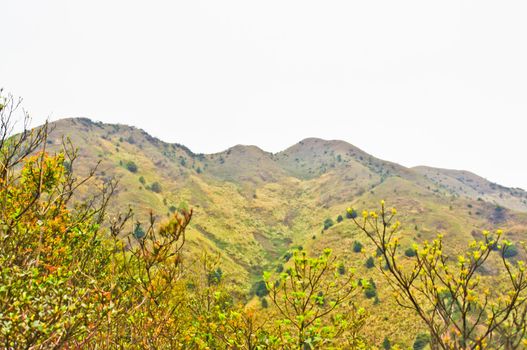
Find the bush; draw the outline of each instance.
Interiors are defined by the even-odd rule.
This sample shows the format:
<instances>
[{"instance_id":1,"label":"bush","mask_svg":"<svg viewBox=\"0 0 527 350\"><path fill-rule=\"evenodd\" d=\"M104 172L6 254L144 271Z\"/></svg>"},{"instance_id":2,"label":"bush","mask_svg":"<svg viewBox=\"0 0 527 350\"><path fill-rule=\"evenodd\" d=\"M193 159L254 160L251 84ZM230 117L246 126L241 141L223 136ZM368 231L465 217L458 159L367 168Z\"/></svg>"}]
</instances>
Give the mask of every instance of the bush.
<instances>
[{"instance_id":1,"label":"bush","mask_svg":"<svg viewBox=\"0 0 527 350\"><path fill-rule=\"evenodd\" d=\"M353 244L353 251L356 253L360 253L362 250L363 246L361 242L359 241L354 241Z\"/></svg>"},{"instance_id":2,"label":"bush","mask_svg":"<svg viewBox=\"0 0 527 350\"><path fill-rule=\"evenodd\" d=\"M145 232L143 228L142 228L140 223L137 223L134 229L133 234L136 239L141 239L145 236Z\"/></svg>"},{"instance_id":3,"label":"bush","mask_svg":"<svg viewBox=\"0 0 527 350\"><path fill-rule=\"evenodd\" d=\"M379 257L383 255L382 250L379 248L377 248L376 251L376 257Z\"/></svg>"},{"instance_id":4,"label":"bush","mask_svg":"<svg viewBox=\"0 0 527 350\"><path fill-rule=\"evenodd\" d=\"M391 343L389 339L387 338L389 337L385 337L382 344L384 350L390 350L391 348Z\"/></svg>"},{"instance_id":5,"label":"bush","mask_svg":"<svg viewBox=\"0 0 527 350\"><path fill-rule=\"evenodd\" d=\"M144 185L145 185L146 181L144 177L142 176L139 177L139 182Z\"/></svg>"},{"instance_id":6,"label":"bush","mask_svg":"<svg viewBox=\"0 0 527 350\"><path fill-rule=\"evenodd\" d=\"M344 275L346 273L346 269L344 265L345 264L340 263L338 266L338 270L337 268L339 274L342 275Z\"/></svg>"},{"instance_id":7,"label":"bush","mask_svg":"<svg viewBox=\"0 0 527 350\"><path fill-rule=\"evenodd\" d=\"M366 266L368 268L373 268L375 266L375 262L374 258L370 256L366 261L365 267Z\"/></svg>"},{"instance_id":8,"label":"bush","mask_svg":"<svg viewBox=\"0 0 527 350\"><path fill-rule=\"evenodd\" d=\"M511 258L516 256L517 254L518 256L518 249L515 244L511 244L504 249L503 256L506 258Z\"/></svg>"},{"instance_id":9,"label":"bush","mask_svg":"<svg viewBox=\"0 0 527 350\"><path fill-rule=\"evenodd\" d=\"M220 283L223 276L223 271L219 267L214 270L209 272L207 278L209 286L210 285L217 285Z\"/></svg>"},{"instance_id":10,"label":"bush","mask_svg":"<svg viewBox=\"0 0 527 350\"><path fill-rule=\"evenodd\" d=\"M356 210L352 209L349 209L348 211L347 209L346 216L348 219L352 219L357 218L358 215Z\"/></svg>"},{"instance_id":11,"label":"bush","mask_svg":"<svg viewBox=\"0 0 527 350\"><path fill-rule=\"evenodd\" d=\"M343 219L342 215L338 215L337 220L338 224L339 223L343 221Z\"/></svg>"},{"instance_id":12,"label":"bush","mask_svg":"<svg viewBox=\"0 0 527 350\"><path fill-rule=\"evenodd\" d=\"M160 182L154 182L154 184L153 182L149 188L152 192L159 193L162 191L161 186L159 183Z\"/></svg>"},{"instance_id":13,"label":"bush","mask_svg":"<svg viewBox=\"0 0 527 350\"><path fill-rule=\"evenodd\" d=\"M261 280L257 282L256 282L253 287L255 295L261 298L262 298L268 295L269 294L265 281Z\"/></svg>"},{"instance_id":14,"label":"bush","mask_svg":"<svg viewBox=\"0 0 527 350\"><path fill-rule=\"evenodd\" d=\"M377 292L375 288L370 285L364 289L364 293L367 298L370 299L377 297Z\"/></svg>"},{"instance_id":15,"label":"bush","mask_svg":"<svg viewBox=\"0 0 527 350\"><path fill-rule=\"evenodd\" d=\"M324 222L324 230L326 230L333 226L334 224L333 220L331 218L327 218Z\"/></svg>"},{"instance_id":16,"label":"bush","mask_svg":"<svg viewBox=\"0 0 527 350\"><path fill-rule=\"evenodd\" d=\"M423 333L421 333L417 335L414 342L413 347L414 350L422 350L427 346L430 341L430 337L429 334Z\"/></svg>"},{"instance_id":17,"label":"bush","mask_svg":"<svg viewBox=\"0 0 527 350\"><path fill-rule=\"evenodd\" d=\"M267 300L265 297L260 299L261 305L261 307L265 309L269 307L269 305Z\"/></svg>"},{"instance_id":18,"label":"bush","mask_svg":"<svg viewBox=\"0 0 527 350\"><path fill-rule=\"evenodd\" d=\"M410 247L405 250L405 255L408 257L412 257L416 256L416 252L415 249Z\"/></svg>"},{"instance_id":19,"label":"bush","mask_svg":"<svg viewBox=\"0 0 527 350\"><path fill-rule=\"evenodd\" d=\"M127 170L128 170L133 173L136 173L138 170L138 166L132 161L128 161L125 166Z\"/></svg>"}]
</instances>

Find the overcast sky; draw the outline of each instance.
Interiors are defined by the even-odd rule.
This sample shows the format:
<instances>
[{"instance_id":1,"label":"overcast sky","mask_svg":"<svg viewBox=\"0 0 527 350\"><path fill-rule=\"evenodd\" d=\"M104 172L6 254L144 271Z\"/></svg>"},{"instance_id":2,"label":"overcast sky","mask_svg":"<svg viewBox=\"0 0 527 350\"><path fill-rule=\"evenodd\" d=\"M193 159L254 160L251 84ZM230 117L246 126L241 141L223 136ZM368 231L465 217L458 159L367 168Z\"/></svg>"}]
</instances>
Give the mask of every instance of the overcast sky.
<instances>
[{"instance_id":1,"label":"overcast sky","mask_svg":"<svg viewBox=\"0 0 527 350\"><path fill-rule=\"evenodd\" d=\"M87 117L105 122L130 124L142 128L165 141L185 144L195 152L216 152L237 144L254 144L268 151L277 152L307 137L345 140L378 157L408 166L423 165L470 170L500 184L527 189L527 1L424 1L306 1L248 1L151 1L2 0L0 14L0 87L23 98L36 123L67 117Z\"/></svg>"}]
</instances>

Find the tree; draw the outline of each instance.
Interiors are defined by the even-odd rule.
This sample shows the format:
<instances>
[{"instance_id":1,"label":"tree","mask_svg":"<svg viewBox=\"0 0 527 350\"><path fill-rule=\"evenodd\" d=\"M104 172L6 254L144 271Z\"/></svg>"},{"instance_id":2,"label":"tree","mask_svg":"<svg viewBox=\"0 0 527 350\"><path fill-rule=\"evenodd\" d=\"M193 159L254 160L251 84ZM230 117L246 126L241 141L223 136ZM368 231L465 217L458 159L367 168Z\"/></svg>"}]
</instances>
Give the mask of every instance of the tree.
<instances>
[{"instance_id":1,"label":"tree","mask_svg":"<svg viewBox=\"0 0 527 350\"><path fill-rule=\"evenodd\" d=\"M365 314L363 310L357 307L351 300L359 289L351 270L343 274L339 273L336 259L331 254L331 250L326 249L323 254L316 258L309 257L305 251L294 251L290 268L277 276L269 273L264 273L264 278L268 290L270 299L282 317L277 333L286 348L294 347L298 349L315 348L329 344L336 339L348 336L356 341L359 337L358 332L363 327ZM345 312L346 307L351 309L356 311L351 313Z\"/></svg>"},{"instance_id":2,"label":"tree","mask_svg":"<svg viewBox=\"0 0 527 350\"><path fill-rule=\"evenodd\" d=\"M123 242L123 229L126 223L132 216L131 212L110 222L110 234L113 243L110 247L112 252L112 268L111 272L112 282L121 290L121 296L112 301L119 312L108 319L104 325L105 331L100 339L105 345L109 338L112 344L127 347L131 343L141 348L173 348L178 346L188 326L186 322L188 313L186 303L188 297L184 292L183 274L181 263L186 229L192 217L192 210L177 212L166 222L157 225L154 214L150 214L149 222L142 224L138 222L135 226L141 228L143 235L126 235Z\"/></svg>"},{"instance_id":3,"label":"tree","mask_svg":"<svg viewBox=\"0 0 527 350\"><path fill-rule=\"evenodd\" d=\"M28 117L24 113L24 131L10 136L13 118L20 104L11 97L6 98L0 95L0 287L0 348L90 348L127 347L131 344L140 348L174 348L181 297L177 295L181 256L185 230L192 215L191 211L177 214L165 224L155 225L153 215L145 229L139 224L127 234L132 213L117 215L110 221L107 216L108 203L117 185L115 181L92 184L88 196L77 195L89 181L95 181L96 166L84 178L73 174L77 151L66 141L56 154L48 154L46 141L49 129L47 125L33 130L27 129Z\"/></svg>"},{"instance_id":4,"label":"tree","mask_svg":"<svg viewBox=\"0 0 527 350\"><path fill-rule=\"evenodd\" d=\"M74 202L71 194L93 177L94 170L85 178L74 177L71 171L73 163L77 156L76 150L67 142L62 143L62 151L50 156L46 151L49 128L47 124L37 129L28 130L29 116L19 109L21 100L15 100L12 96L4 97L0 92L0 291L0 346L7 348L33 348L64 347L96 334L103 318L113 311L107 295L116 292L101 271L106 269L111 252L104 246L99 227L107 207L108 200L114 189L114 181L103 185L100 191L84 202ZM21 116L17 113L22 113L23 132L12 136L13 120ZM92 307L96 301L98 308Z\"/></svg>"},{"instance_id":5,"label":"tree","mask_svg":"<svg viewBox=\"0 0 527 350\"><path fill-rule=\"evenodd\" d=\"M512 243L502 240L502 231L498 230L494 235L484 230L482 240L471 242L467 250L455 260L444 252L443 238L440 234L434 241L413 246L416 253L409 265L407 261L403 264L398 250L400 246L398 234L401 223L395 220L397 210L386 211L384 201L382 201L380 211L363 212L362 220L353 219L357 227L361 229L381 252L386 268L381 271L397 294L396 300L398 304L406 308L413 309L430 330L432 349L464 349L501 348L514 349L525 343L526 327L526 305L527 277L523 261L519 261L514 264L507 261L505 255ZM481 275L477 274L488 260L496 245L500 247L498 259L501 263L504 275L509 282L498 290L483 287Z\"/></svg>"}]
</instances>

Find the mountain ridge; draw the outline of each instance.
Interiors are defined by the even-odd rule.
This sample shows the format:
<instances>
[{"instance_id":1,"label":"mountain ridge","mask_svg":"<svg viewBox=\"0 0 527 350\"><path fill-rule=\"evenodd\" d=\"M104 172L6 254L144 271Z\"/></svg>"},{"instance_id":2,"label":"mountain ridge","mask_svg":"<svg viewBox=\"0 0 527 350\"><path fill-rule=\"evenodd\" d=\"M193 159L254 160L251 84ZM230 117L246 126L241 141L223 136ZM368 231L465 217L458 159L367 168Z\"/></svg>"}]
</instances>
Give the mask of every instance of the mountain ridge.
<instances>
[{"instance_id":1,"label":"mountain ridge","mask_svg":"<svg viewBox=\"0 0 527 350\"><path fill-rule=\"evenodd\" d=\"M352 155L363 165L368 161L374 163L381 162L389 165L392 170L397 169L400 171L416 171L419 175L424 175L432 171L440 172L442 174L452 176L452 173L467 174L469 178L477 177L479 182L485 181L489 187L495 187L505 190L516 192L521 196L523 195L527 196L527 192L523 189L518 187L509 187L497 184L468 170L440 168L423 165L407 167L397 163L381 159L371 155L361 149L346 141L334 139L329 140L316 137L307 137L281 151L273 153L265 150L256 145L246 144L238 144L230 147L222 151L211 153L198 153L194 152L188 147L179 143L174 143L166 142L151 135L144 130L130 125L118 123L105 123L92 120L88 118L64 118L49 123L51 127L63 126L67 128L78 123L85 127L88 125L96 126L100 128L108 127L112 128L127 129L134 133L138 133L144 135L150 142L162 144L180 148L186 151L189 155L194 157L209 158L220 157L224 155L230 155L232 152L247 153L255 157L265 157L285 164L284 159L304 153L308 147L313 151L315 147L319 150L324 150L324 152L333 152L332 156L340 151L345 154ZM299 175L298 169L295 171L290 169L293 175ZM321 175L321 173L313 171L313 174ZM314 159L306 159L304 161L312 160Z\"/></svg>"},{"instance_id":2,"label":"mountain ridge","mask_svg":"<svg viewBox=\"0 0 527 350\"><path fill-rule=\"evenodd\" d=\"M277 153L267 152L256 146L237 145L213 154L195 153L184 145L164 142L137 128L118 124L106 124L85 119L68 119L50 123L52 128L47 147L50 152L59 151L63 137L68 137L79 150L79 157L73 169L80 176L87 174L94 165L101 162L95 180L101 183L113 178L119 181L109 212L110 216L134 207L134 221L144 221L152 211L160 221L182 206L194 208L194 214L187 232L186 248L187 260L197 257L205 251L220 255L225 281L239 289L239 295L253 295L262 278L263 271L280 270L285 263L288 252L295 247L317 253L329 247L360 274L374 277L381 303L365 300L369 308L381 315L390 315L385 322L382 317L369 331L372 336L397 324L410 324L414 316L407 314L391 315L389 298L390 290L379 273L365 267L366 255L374 255L376 251L367 245L368 239L346 218L346 208L352 207L358 210L377 208L381 199L398 210L404 233L401 240L402 249L433 239L440 233L445 235L445 249L456 253L483 230L503 229L508 239L515 243L527 239L527 195L525 191L498 186L471 173L425 167L410 168L377 158L344 141L307 138ZM363 243L366 252L358 254L352 248L356 241ZM84 195L91 195L88 187Z\"/></svg>"}]
</instances>

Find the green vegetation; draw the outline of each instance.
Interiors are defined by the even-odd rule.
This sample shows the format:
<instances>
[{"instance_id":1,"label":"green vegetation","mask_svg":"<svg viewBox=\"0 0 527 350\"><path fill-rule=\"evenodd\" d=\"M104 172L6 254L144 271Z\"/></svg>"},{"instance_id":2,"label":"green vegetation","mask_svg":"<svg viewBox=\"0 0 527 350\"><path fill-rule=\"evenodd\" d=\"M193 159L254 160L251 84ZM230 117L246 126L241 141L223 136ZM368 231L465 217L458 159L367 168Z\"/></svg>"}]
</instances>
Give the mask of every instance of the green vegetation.
<instances>
[{"instance_id":1,"label":"green vegetation","mask_svg":"<svg viewBox=\"0 0 527 350\"><path fill-rule=\"evenodd\" d=\"M413 346L413 350L423 350L428 345L430 341L430 337L428 334L424 333L421 333L416 336Z\"/></svg>"},{"instance_id":2,"label":"green vegetation","mask_svg":"<svg viewBox=\"0 0 527 350\"><path fill-rule=\"evenodd\" d=\"M392 349L422 348L427 349L460 348L464 338L465 348L514 349L525 347L525 278L521 267L526 256L522 244L527 226L525 193L503 188L462 172L425 168L410 169L376 159L344 142L310 139L274 155L249 146L238 146L215 155L197 155L181 145L166 144L135 128L94 123L86 119L68 119L56 123L47 143L45 129L28 130L23 140L4 136L0 154L6 170L0 181L2 209L0 231L0 343L2 348L107 348L260 349L321 348L382 349L385 336ZM388 210L386 236L382 237L384 225L381 212L362 214L352 206L372 206L382 197L394 202L402 212L400 229L391 235L389 230L396 221ZM344 282L353 275L351 295L333 309L333 300L323 290ZM72 145L59 143L63 136L70 136L73 143L84 147L78 154ZM493 227L487 241L476 228ZM311 280L316 289L302 284L320 272L320 282ZM137 165L136 173L126 169L129 158ZM480 339L484 330L491 333L484 341ZM100 162L100 172L90 168ZM498 226L506 232L498 237ZM197 176L199 168L207 176ZM481 255L476 265L474 255ZM326 247L332 250L325 258Z\"/></svg>"},{"instance_id":3,"label":"green vegetation","mask_svg":"<svg viewBox=\"0 0 527 350\"><path fill-rule=\"evenodd\" d=\"M353 244L353 251L356 253L360 253L362 251L363 247L362 243L358 241L354 241Z\"/></svg>"},{"instance_id":4,"label":"green vegetation","mask_svg":"<svg viewBox=\"0 0 527 350\"><path fill-rule=\"evenodd\" d=\"M333 226L334 224L333 220L330 218L326 218L324 222L324 230L326 230Z\"/></svg>"},{"instance_id":5,"label":"green vegetation","mask_svg":"<svg viewBox=\"0 0 527 350\"><path fill-rule=\"evenodd\" d=\"M159 182L154 182L147 188L153 192L157 193L161 193L162 191L162 190L161 186Z\"/></svg>"},{"instance_id":6,"label":"green vegetation","mask_svg":"<svg viewBox=\"0 0 527 350\"><path fill-rule=\"evenodd\" d=\"M415 249L410 247L411 248L407 248L404 253L408 257L415 257L416 255L416 251Z\"/></svg>"},{"instance_id":7,"label":"green vegetation","mask_svg":"<svg viewBox=\"0 0 527 350\"><path fill-rule=\"evenodd\" d=\"M518 255L518 250L517 246L509 242L505 243L507 246L507 248L503 253L504 258L510 258L514 257Z\"/></svg>"},{"instance_id":8,"label":"green vegetation","mask_svg":"<svg viewBox=\"0 0 527 350\"><path fill-rule=\"evenodd\" d=\"M377 291L375 283L374 284L373 280L369 280L371 281L365 282L363 280L364 289L364 293L367 299L376 298L377 296Z\"/></svg>"},{"instance_id":9,"label":"green vegetation","mask_svg":"<svg viewBox=\"0 0 527 350\"><path fill-rule=\"evenodd\" d=\"M375 261L373 257L371 256L367 258L365 265L368 269L373 268L375 265Z\"/></svg>"},{"instance_id":10,"label":"green vegetation","mask_svg":"<svg viewBox=\"0 0 527 350\"><path fill-rule=\"evenodd\" d=\"M323 345L338 344L342 343L345 339L356 346L364 343L359 335L360 330L364 325L365 314L363 309L357 308L352 300L357 293L359 286L354 280L354 275L348 271L341 273L330 273L331 269L339 266L336 262L336 258L332 256L331 250L327 249L318 257L309 257L305 251L293 251L292 265L288 272L275 276L268 273L264 275L270 298L282 317L278 324L280 330L279 341L288 348L317 348ZM349 312L349 308L353 308L357 312Z\"/></svg>"},{"instance_id":11,"label":"green vegetation","mask_svg":"<svg viewBox=\"0 0 527 350\"><path fill-rule=\"evenodd\" d=\"M47 126L0 141L0 172L5 175L0 184L0 225L3 242L0 248L0 343L6 348L150 348L161 349L184 348L232 348L255 349L263 347L275 349L312 347L344 339L351 344L364 344L359 332L363 326L366 314L363 309L355 307L352 300L358 289L351 272L336 273L336 260L328 249L318 258L310 258L304 250L291 253L292 265L275 279L269 272L256 286L256 294L261 297L268 294L273 302L271 314L258 316L253 309L244 307L224 286L224 274L218 258L205 252L185 268L182 257L187 229L194 211L179 210L165 223L158 224L153 213L146 223L131 223L133 212L109 219L106 213L115 188L115 181L107 182L96 195L83 201L69 202L73 198L67 189L77 189L89 179L78 179L64 168L65 159L72 163L76 157L74 149L65 144L62 152L50 156L37 148L46 144ZM266 319L277 314L282 316L267 324ZM262 305L271 308L263 298Z\"/></svg>"},{"instance_id":12,"label":"green vegetation","mask_svg":"<svg viewBox=\"0 0 527 350\"><path fill-rule=\"evenodd\" d=\"M363 212L363 220L353 220L357 226L381 252L386 265L384 274L395 292L397 303L416 312L431 334L431 344L442 349L490 348L517 348L526 342L525 336L527 332L525 306L527 287L525 266L522 260L513 265L506 260L506 255L512 244L501 240L503 232L499 229L493 236L487 231L483 231L482 240L471 242L467 250L454 261L444 252L443 235L439 236L431 242L425 242L420 246L416 244L414 249L416 253L411 264L404 264L398 251L400 222L395 219L397 213L395 209L386 212L384 200L379 211ZM496 245L500 247L497 258L503 267L507 293L482 286L482 277L478 272L489 261Z\"/></svg>"},{"instance_id":13,"label":"green vegetation","mask_svg":"<svg viewBox=\"0 0 527 350\"><path fill-rule=\"evenodd\" d=\"M357 217L357 212L355 210L349 209L351 210L346 211L346 217L349 219L353 219Z\"/></svg>"},{"instance_id":14,"label":"green vegetation","mask_svg":"<svg viewBox=\"0 0 527 350\"><path fill-rule=\"evenodd\" d=\"M125 165L126 169L131 172L134 173L136 173L138 171L138 167L135 162L131 161L127 161Z\"/></svg>"},{"instance_id":15,"label":"green vegetation","mask_svg":"<svg viewBox=\"0 0 527 350\"><path fill-rule=\"evenodd\" d=\"M388 337L385 337L383 341L382 346L384 350L390 350L392 348L391 343Z\"/></svg>"}]
</instances>

